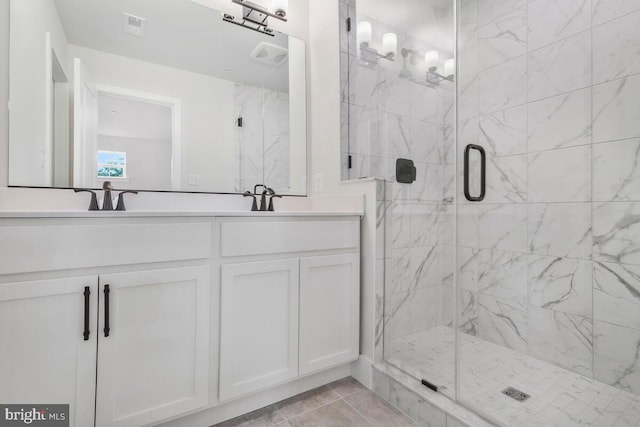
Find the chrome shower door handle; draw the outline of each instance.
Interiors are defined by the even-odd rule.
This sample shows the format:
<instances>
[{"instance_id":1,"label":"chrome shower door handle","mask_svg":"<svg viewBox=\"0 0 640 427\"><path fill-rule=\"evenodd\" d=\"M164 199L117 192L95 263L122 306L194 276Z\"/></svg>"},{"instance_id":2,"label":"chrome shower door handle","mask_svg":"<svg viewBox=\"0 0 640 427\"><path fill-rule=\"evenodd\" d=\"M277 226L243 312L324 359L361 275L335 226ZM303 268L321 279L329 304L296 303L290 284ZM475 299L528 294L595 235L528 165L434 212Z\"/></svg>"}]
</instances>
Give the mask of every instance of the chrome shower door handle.
<instances>
[{"instance_id":1,"label":"chrome shower door handle","mask_svg":"<svg viewBox=\"0 0 640 427\"><path fill-rule=\"evenodd\" d=\"M484 200L486 193L486 154L484 148L478 145L472 144L466 145L464 156L464 193L465 197L468 201L477 202ZM472 196L470 192L470 154L471 150L475 150L479 151L481 164L480 175L480 194L477 196Z\"/></svg>"}]
</instances>

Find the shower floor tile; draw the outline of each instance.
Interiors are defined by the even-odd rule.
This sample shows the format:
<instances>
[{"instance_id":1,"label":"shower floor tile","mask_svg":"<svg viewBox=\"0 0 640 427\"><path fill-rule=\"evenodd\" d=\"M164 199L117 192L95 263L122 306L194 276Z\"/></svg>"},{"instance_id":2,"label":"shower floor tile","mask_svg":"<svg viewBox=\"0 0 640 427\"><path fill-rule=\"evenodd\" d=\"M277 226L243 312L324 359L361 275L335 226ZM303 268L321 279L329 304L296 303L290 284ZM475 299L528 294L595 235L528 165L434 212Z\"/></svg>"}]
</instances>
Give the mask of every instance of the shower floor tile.
<instances>
[{"instance_id":1,"label":"shower floor tile","mask_svg":"<svg viewBox=\"0 0 640 427\"><path fill-rule=\"evenodd\" d=\"M460 368L460 389L459 400L467 406L506 426L547 426L570 427L574 426L621 427L640 427L640 396L616 388L515 351L466 334L460 334L461 339ZM388 362L418 379L425 379L434 384L447 396L454 398L455 337L454 330L443 325L396 339L391 342L392 348ZM527 401L519 402L501 393L508 387L513 387L531 396Z\"/></svg>"}]
</instances>

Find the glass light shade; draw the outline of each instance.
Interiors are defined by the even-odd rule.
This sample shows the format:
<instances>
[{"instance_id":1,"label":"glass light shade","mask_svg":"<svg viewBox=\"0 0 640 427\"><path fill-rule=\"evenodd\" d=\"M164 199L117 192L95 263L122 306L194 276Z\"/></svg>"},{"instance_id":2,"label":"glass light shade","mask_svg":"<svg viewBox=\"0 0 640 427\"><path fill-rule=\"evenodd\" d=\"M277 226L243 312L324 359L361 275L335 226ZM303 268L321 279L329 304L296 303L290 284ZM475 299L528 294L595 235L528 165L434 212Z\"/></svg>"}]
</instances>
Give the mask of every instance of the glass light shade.
<instances>
[{"instance_id":1,"label":"glass light shade","mask_svg":"<svg viewBox=\"0 0 640 427\"><path fill-rule=\"evenodd\" d=\"M361 21L363 22L358 23L357 30L357 34L358 44L360 45L364 43L371 44L372 36L372 23L365 21Z\"/></svg>"},{"instance_id":2,"label":"glass light shade","mask_svg":"<svg viewBox=\"0 0 640 427\"><path fill-rule=\"evenodd\" d=\"M397 35L394 33L387 33L383 35L382 41L383 49L382 54L386 56L391 55L395 55L397 48Z\"/></svg>"},{"instance_id":3,"label":"glass light shade","mask_svg":"<svg viewBox=\"0 0 640 427\"><path fill-rule=\"evenodd\" d=\"M272 0L272 4L271 9L275 15L282 17L285 17L288 11L288 0Z\"/></svg>"},{"instance_id":4,"label":"glass light shade","mask_svg":"<svg viewBox=\"0 0 640 427\"><path fill-rule=\"evenodd\" d=\"M444 76L448 77L453 75L455 71L455 64L454 59L449 59L445 61L443 66Z\"/></svg>"},{"instance_id":5,"label":"glass light shade","mask_svg":"<svg viewBox=\"0 0 640 427\"><path fill-rule=\"evenodd\" d=\"M427 51L425 54L425 62L427 69L437 68L439 64L439 55L438 51L432 50L431 51Z\"/></svg>"}]
</instances>

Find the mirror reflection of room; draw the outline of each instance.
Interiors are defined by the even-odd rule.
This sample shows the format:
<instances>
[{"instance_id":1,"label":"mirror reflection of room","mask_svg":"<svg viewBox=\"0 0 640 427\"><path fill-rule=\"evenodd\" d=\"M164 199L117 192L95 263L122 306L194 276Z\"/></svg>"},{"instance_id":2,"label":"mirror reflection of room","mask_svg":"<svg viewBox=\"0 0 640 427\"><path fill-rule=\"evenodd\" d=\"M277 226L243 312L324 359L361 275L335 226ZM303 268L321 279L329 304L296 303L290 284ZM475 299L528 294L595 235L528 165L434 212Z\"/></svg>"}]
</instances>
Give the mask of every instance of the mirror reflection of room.
<instances>
[{"instance_id":1,"label":"mirror reflection of room","mask_svg":"<svg viewBox=\"0 0 640 427\"><path fill-rule=\"evenodd\" d=\"M108 179L115 188L140 190L239 193L264 183L280 194L305 194L307 172L298 170L306 155L306 115L304 77L304 42L279 33L264 35L223 21L220 12L190 0L167 0L160 3L148 0L11 0L10 163L10 186L99 188ZM290 72L302 74L301 84L291 86Z\"/></svg>"}]
</instances>

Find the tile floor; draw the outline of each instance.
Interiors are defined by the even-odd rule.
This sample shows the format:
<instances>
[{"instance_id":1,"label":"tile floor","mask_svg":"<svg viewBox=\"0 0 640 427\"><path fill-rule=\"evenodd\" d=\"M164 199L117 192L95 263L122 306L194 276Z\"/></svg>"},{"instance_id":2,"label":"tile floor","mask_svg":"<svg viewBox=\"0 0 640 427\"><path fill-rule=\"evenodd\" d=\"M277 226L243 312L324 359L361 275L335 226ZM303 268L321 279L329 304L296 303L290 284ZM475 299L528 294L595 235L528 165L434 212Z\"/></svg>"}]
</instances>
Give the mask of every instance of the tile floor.
<instances>
[{"instance_id":1,"label":"tile floor","mask_svg":"<svg viewBox=\"0 0 640 427\"><path fill-rule=\"evenodd\" d=\"M613 387L523 354L469 335L461 334L460 375L461 390L460 398L470 409L481 408L482 412L505 426L532 427L568 427L579 426L608 427L640 427L640 396ZM392 352L388 362L416 378L424 378L442 387L443 393L451 397L454 389L455 337L453 329L443 326L395 339L392 343ZM518 402L500 393L508 386L512 386L532 396L526 402Z\"/></svg>"},{"instance_id":2,"label":"tile floor","mask_svg":"<svg viewBox=\"0 0 640 427\"><path fill-rule=\"evenodd\" d=\"M415 422L396 408L377 395L368 390L352 378L346 378L239 417L219 424L213 427L297 427L301 426L318 427L393 427L416 426Z\"/></svg>"}]
</instances>

